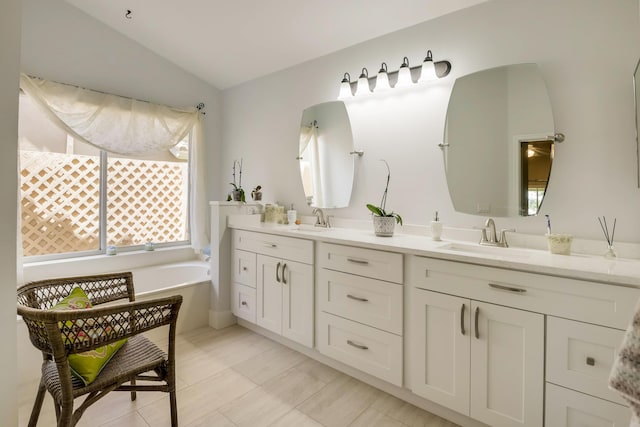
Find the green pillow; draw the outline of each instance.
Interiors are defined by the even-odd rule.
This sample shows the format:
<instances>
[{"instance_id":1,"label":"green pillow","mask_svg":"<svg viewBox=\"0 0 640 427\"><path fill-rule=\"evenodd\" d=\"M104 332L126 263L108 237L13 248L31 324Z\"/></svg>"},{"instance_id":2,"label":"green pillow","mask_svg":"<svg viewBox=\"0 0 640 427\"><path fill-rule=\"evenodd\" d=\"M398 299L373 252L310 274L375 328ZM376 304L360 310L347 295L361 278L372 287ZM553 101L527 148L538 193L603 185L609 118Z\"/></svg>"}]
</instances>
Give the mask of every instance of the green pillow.
<instances>
[{"instance_id":1,"label":"green pillow","mask_svg":"<svg viewBox=\"0 0 640 427\"><path fill-rule=\"evenodd\" d=\"M70 354L68 360L72 373L86 385L94 381L104 367L113 356L125 343L127 338L86 352ZM67 321L60 325L62 331L65 344L92 339L110 332L112 327L101 322L97 322L93 319L79 319L77 320ZM76 287L52 309L57 310L74 310L91 308L92 304L86 294L80 287Z\"/></svg>"}]
</instances>

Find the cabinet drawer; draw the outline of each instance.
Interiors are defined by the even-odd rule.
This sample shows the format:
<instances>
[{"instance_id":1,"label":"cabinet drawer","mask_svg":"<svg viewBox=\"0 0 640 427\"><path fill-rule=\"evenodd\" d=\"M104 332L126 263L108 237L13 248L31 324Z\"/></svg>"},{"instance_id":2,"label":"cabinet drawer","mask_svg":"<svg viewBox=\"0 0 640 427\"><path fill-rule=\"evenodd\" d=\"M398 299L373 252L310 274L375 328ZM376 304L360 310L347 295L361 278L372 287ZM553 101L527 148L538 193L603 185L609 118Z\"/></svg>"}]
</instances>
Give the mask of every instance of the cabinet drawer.
<instances>
[{"instance_id":1,"label":"cabinet drawer","mask_svg":"<svg viewBox=\"0 0 640 427\"><path fill-rule=\"evenodd\" d=\"M233 283L232 287L231 304L233 314L237 316L253 323L256 323L256 289L237 283Z\"/></svg>"},{"instance_id":2,"label":"cabinet drawer","mask_svg":"<svg viewBox=\"0 0 640 427\"><path fill-rule=\"evenodd\" d=\"M582 392L625 405L624 401L617 392L608 389L608 377L617 354L617 349L622 342L624 331L548 316L547 321L547 381Z\"/></svg>"},{"instance_id":3,"label":"cabinet drawer","mask_svg":"<svg viewBox=\"0 0 640 427\"><path fill-rule=\"evenodd\" d=\"M320 352L341 362L398 386L402 386L402 369L403 359L402 348L403 344L400 336L386 332L335 316L321 311L319 318L319 325L318 348Z\"/></svg>"},{"instance_id":4,"label":"cabinet drawer","mask_svg":"<svg viewBox=\"0 0 640 427\"><path fill-rule=\"evenodd\" d=\"M232 277L233 282L238 283L255 288L256 286L256 254L251 252L244 251L235 249L233 252Z\"/></svg>"},{"instance_id":5,"label":"cabinet drawer","mask_svg":"<svg viewBox=\"0 0 640 427\"><path fill-rule=\"evenodd\" d=\"M604 400L551 384L547 383L546 388L546 414L545 425L551 427L559 426L570 427L600 426L615 427L628 427L630 423L631 413L629 408Z\"/></svg>"},{"instance_id":6,"label":"cabinet drawer","mask_svg":"<svg viewBox=\"0 0 640 427\"><path fill-rule=\"evenodd\" d=\"M262 233L239 230L233 230L233 237L234 249L240 249L266 255L300 262L308 264L313 264L313 242L309 240L286 237Z\"/></svg>"},{"instance_id":7,"label":"cabinet drawer","mask_svg":"<svg viewBox=\"0 0 640 427\"><path fill-rule=\"evenodd\" d=\"M412 255L407 261L409 278L408 283L415 287L456 295L503 305L621 329L625 329L634 311L635 304L640 296L640 289L630 288L580 280L543 275L434 259Z\"/></svg>"},{"instance_id":8,"label":"cabinet drawer","mask_svg":"<svg viewBox=\"0 0 640 427\"><path fill-rule=\"evenodd\" d=\"M403 284L403 258L402 254L326 243L319 244L319 258L320 266L324 268L397 283Z\"/></svg>"},{"instance_id":9,"label":"cabinet drawer","mask_svg":"<svg viewBox=\"0 0 640 427\"><path fill-rule=\"evenodd\" d=\"M391 283L353 275L324 269L319 271L319 304L321 310L396 334L402 335L403 317L403 286Z\"/></svg>"}]
</instances>

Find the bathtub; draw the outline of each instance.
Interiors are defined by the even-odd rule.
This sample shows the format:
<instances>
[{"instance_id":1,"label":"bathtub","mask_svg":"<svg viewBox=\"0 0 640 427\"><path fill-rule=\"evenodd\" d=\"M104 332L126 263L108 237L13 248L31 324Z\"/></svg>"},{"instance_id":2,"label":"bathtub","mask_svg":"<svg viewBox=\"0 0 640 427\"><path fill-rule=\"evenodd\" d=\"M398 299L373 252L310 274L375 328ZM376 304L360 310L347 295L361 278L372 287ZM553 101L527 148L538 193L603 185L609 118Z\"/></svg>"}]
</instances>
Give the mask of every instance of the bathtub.
<instances>
[{"instance_id":1,"label":"bathtub","mask_svg":"<svg viewBox=\"0 0 640 427\"><path fill-rule=\"evenodd\" d=\"M210 282L210 264L207 262L194 260L154 266L145 267L132 270L135 289L137 297L152 295L204 283Z\"/></svg>"},{"instance_id":2,"label":"bathtub","mask_svg":"<svg viewBox=\"0 0 640 427\"><path fill-rule=\"evenodd\" d=\"M184 298L179 313L177 327L178 333L208 326L211 290L210 271L210 263L202 261L193 260L132 269L133 278L136 295L136 302L179 294Z\"/></svg>"}]
</instances>

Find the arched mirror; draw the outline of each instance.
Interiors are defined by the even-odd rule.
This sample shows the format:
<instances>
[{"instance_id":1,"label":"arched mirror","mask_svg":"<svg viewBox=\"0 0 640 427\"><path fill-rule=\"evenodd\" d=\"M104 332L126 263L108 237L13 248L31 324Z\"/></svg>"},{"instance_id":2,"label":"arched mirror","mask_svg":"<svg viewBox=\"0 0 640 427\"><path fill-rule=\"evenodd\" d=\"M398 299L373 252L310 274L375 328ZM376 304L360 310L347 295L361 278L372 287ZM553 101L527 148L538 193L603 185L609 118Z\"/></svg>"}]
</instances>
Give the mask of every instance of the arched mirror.
<instances>
[{"instance_id":1,"label":"arched mirror","mask_svg":"<svg viewBox=\"0 0 640 427\"><path fill-rule=\"evenodd\" d=\"M304 110L301 121L299 149L298 156L302 182L308 205L321 208L339 208L348 206L351 196L354 173L354 150L352 134L349 118L345 105L342 101L334 101L315 105Z\"/></svg>"},{"instance_id":2,"label":"arched mirror","mask_svg":"<svg viewBox=\"0 0 640 427\"><path fill-rule=\"evenodd\" d=\"M548 187L556 139L551 107L546 87L536 64L518 64L499 67L478 72L458 78L454 84L447 112L443 149L448 188L456 211L471 214L490 216L522 216L537 215Z\"/></svg>"}]
</instances>

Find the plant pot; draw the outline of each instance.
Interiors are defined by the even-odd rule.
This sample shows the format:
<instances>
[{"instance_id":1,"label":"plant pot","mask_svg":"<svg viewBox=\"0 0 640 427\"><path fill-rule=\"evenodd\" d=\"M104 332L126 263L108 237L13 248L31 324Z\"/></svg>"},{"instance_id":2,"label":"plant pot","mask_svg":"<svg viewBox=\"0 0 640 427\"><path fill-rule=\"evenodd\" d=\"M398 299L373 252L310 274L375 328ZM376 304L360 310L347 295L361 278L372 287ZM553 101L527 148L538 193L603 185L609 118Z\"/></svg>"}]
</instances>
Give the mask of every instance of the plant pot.
<instances>
[{"instance_id":1,"label":"plant pot","mask_svg":"<svg viewBox=\"0 0 640 427\"><path fill-rule=\"evenodd\" d=\"M262 199L262 192L252 192L252 199L255 201L261 201Z\"/></svg>"},{"instance_id":2,"label":"plant pot","mask_svg":"<svg viewBox=\"0 0 640 427\"><path fill-rule=\"evenodd\" d=\"M374 231L376 236L385 237L389 237L393 236L396 221L396 217L389 217L373 216L373 221Z\"/></svg>"},{"instance_id":3,"label":"plant pot","mask_svg":"<svg viewBox=\"0 0 640 427\"><path fill-rule=\"evenodd\" d=\"M242 191L238 190L235 190L231 192L232 194L233 201L242 201Z\"/></svg>"}]
</instances>

